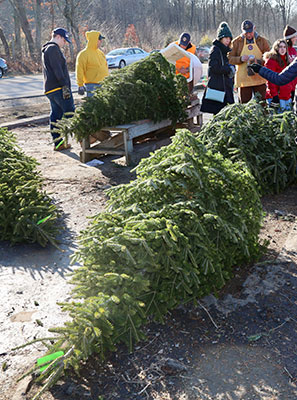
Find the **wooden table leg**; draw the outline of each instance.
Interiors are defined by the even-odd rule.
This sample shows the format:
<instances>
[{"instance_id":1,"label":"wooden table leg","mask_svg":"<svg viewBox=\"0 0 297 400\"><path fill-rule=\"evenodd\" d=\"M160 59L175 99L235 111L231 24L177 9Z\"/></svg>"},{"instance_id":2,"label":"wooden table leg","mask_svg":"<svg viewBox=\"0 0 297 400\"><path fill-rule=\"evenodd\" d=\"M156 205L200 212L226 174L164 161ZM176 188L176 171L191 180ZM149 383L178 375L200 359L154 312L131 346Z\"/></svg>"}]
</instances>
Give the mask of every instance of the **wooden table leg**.
<instances>
[{"instance_id":1,"label":"wooden table leg","mask_svg":"<svg viewBox=\"0 0 297 400\"><path fill-rule=\"evenodd\" d=\"M128 131L127 129L123 131L124 144L126 163L126 165L130 165L129 164L131 160L131 155L133 151L133 140L131 139L129 139L129 129Z\"/></svg>"},{"instance_id":2,"label":"wooden table leg","mask_svg":"<svg viewBox=\"0 0 297 400\"><path fill-rule=\"evenodd\" d=\"M81 162L84 163L86 162L86 154L85 150L90 148L90 146L89 137L82 139L82 151Z\"/></svg>"}]
</instances>

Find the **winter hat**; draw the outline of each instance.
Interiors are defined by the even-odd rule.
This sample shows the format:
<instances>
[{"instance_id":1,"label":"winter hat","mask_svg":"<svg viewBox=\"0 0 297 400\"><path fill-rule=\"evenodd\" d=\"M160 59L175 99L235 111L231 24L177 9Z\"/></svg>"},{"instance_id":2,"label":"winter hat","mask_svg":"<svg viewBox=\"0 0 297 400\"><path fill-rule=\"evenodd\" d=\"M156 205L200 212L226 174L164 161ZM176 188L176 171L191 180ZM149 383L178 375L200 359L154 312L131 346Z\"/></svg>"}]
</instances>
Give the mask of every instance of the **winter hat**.
<instances>
[{"instance_id":1,"label":"winter hat","mask_svg":"<svg viewBox=\"0 0 297 400\"><path fill-rule=\"evenodd\" d=\"M228 22L221 22L217 30L217 39L219 40L225 37L230 37L231 39L233 38L232 35L231 31L227 23Z\"/></svg>"},{"instance_id":2,"label":"winter hat","mask_svg":"<svg viewBox=\"0 0 297 400\"><path fill-rule=\"evenodd\" d=\"M297 31L292 27L288 25L284 28L283 35L283 37L287 40L291 39L296 36L297 36Z\"/></svg>"}]
</instances>

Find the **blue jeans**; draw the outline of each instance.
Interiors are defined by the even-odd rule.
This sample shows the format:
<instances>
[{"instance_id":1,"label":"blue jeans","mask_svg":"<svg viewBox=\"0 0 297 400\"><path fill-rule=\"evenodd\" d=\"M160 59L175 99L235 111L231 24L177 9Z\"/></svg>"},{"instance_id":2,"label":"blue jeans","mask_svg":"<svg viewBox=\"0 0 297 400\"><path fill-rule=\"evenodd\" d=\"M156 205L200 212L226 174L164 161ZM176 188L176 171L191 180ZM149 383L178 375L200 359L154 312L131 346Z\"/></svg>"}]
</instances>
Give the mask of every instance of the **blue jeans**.
<instances>
[{"instance_id":1,"label":"blue jeans","mask_svg":"<svg viewBox=\"0 0 297 400\"><path fill-rule=\"evenodd\" d=\"M292 108L292 100L291 98L287 100L284 100L280 99L279 102L279 108L277 110L278 113L282 113L282 112L291 110ZM270 98L266 100L269 106L271 105L272 99Z\"/></svg>"},{"instance_id":2,"label":"blue jeans","mask_svg":"<svg viewBox=\"0 0 297 400\"><path fill-rule=\"evenodd\" d=\"M96 90L96 89L101 87L101 84L91 83L87 83L83 86L85 86L85 89L87 93L87 97L92 97L94 94L94 90Z\"/></svg>"},{"instance_id":3,"label":"blue jeans","mask_svg":"<svg viewBox=\"0 0 297 400\"><path fill-rule=\"evenodd\" d=\"M51 134L55 143L55 147L64 139L61 139L59 134L53 131L55 127L54 123L62 119L64 113L70 112L74 112L75 108L72 93L70 99L64 99L62 93L62 89L57 91L53 92L46 95L50 102L51 107L50 120L50 126Z\"/></svg>"},{"instance_id":4,"label":"blue jeans","mask_svg":"<svg viewBox=\"0 0 297 400\"><path fill-rule=\"evenodd\" d=\"M291 98L287 100L284 100L280 99L280 108L281 112L286 111L288 111L292 109L292 100Z\"/></svg>"}]
</instances>

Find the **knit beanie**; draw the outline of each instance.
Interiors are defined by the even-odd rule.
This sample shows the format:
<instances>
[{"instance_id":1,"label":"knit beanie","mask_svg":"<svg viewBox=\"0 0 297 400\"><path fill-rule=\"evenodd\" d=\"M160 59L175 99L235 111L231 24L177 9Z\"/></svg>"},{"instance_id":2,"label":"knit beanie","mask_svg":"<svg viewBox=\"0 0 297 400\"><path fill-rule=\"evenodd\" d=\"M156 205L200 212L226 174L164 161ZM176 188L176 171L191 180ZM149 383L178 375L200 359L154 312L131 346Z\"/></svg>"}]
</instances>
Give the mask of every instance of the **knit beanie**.
<instances>
[{"instance_id":1,"label":"knit beanie","mask_svg":"<svg viewBox=\"0 0 297 400\"><path fill-rule=\"evenodd\" d=\"M291 39L296 36L297 36L297 31L292 27L288 25L287 25L284 30L283 33L283 37L287 40Z\"/></svg>"},{"instance_id":2,"label":"knit beanie","mask_svg":"<svg viewBox=\"0 0 297 400\"><path fill-rule=\"evenodd\" d=\"M217 39L219 40L225 37L230 37L231 39L233 38L232 35L231 31L227 23L228 22L221 22L217 30Z\"/></svg>"}]
</instances>

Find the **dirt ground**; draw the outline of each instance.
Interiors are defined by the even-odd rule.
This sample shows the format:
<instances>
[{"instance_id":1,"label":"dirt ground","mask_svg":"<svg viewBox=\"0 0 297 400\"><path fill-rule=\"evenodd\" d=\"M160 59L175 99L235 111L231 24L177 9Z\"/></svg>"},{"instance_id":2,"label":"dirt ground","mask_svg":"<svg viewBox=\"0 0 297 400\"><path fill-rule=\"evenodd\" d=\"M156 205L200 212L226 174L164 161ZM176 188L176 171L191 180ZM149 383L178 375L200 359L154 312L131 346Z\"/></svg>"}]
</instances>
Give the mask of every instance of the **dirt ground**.
<instances>
[{"instance_id":1,"label":"dirt ground","mask_svg":"<svg viewBox=\"0 0 297 400\"><path fill-rule=\"evenodd\" d=\"M29 117L38 116L41 114L49 114L50 109L48 100L44 97L40 97L38 100L38 107L31 105L33 104L31 99L7 100L4 101L0 99L0 123L3 123L18 120Z\"/></svg>"},{"instance_id":2,"label":"dirt ground","mask_svg":"<svg viewBox=\"0 0 297 400\"><path fill-rule=\"evenodd\" d=\"M258 265L234 268L234 277L222 291L219 297L209 296L194 305L183 306L169 314L164 325L152 323L147 326L147 340L139 345L131 355L123 346L101 366L96 358L92 358L82 369L81 378L70 374L43 396L42 400L76 400L80 399L105 400L117 399L122 400L238 400L297 400L297 319L296 315L297 295L297 243L296 239L297 187L292 187L280 195L273 195L263 198L263 206L267 212L260 238L270 240L268 253ZM22 245L11 247L7 242L0 242L0 292L3 300L0 305L0 400L17 400L30 398L24 394L29 378L16 384L16 379L44 353L45 347L39 344L14 351L10 350L35 338L48 337L47 329L61 324L68 318L60 310L56 302L69 300L71 287L67 282L69 273L77 266L70 266L70 258L76 247L76 239L80 230L87 227L89 216L101 212L104 208L106 200L104 189L117 184L128 182L135 177L130 167L124 166L124 159L111 156L102 157L104 164L98 167L90 167L79 162L79 144L72 142L72 149L64 152L53 152L48 128L44 126L32 126L15 130L20 145L28 155L34 156L39 161L46 188L62 211L65 229L61 236L61 251L49 246L44 249L34 245ZM161 138L135 145L135 153L138 160L171 140L165 133Z\"/></svg>"},{"instance_id":3,"label":"dirt ground","mask_svg":"<svg viewBox=\"0 0 297 400\"><path fill-rule=\"evenodd\" d=\"M0 100L0 124L13 121L20 120L25 118L32 117L49 114L50 110L49 100L45 96L41 96L36 98L23 98L7 100ZM73 95L76 106L80 103L82 98L76 93L73 94ZM39 103L36 105L36 101Z\"/></svg>"}]
</instances>

